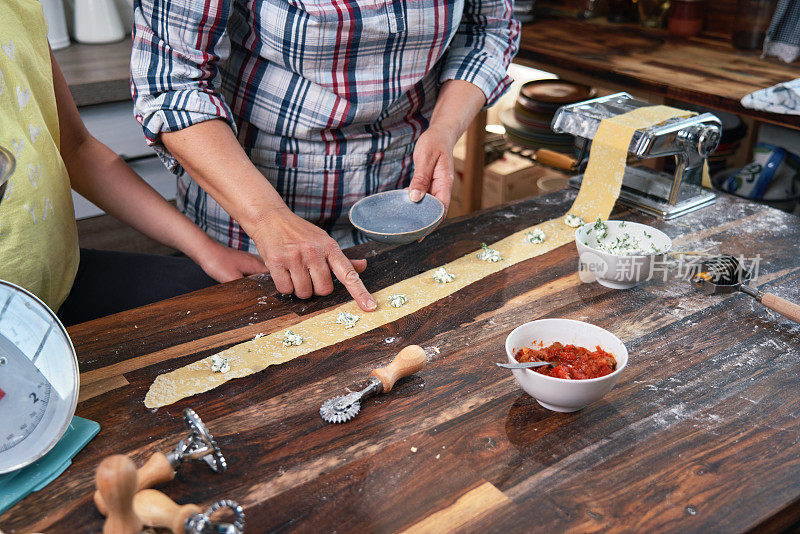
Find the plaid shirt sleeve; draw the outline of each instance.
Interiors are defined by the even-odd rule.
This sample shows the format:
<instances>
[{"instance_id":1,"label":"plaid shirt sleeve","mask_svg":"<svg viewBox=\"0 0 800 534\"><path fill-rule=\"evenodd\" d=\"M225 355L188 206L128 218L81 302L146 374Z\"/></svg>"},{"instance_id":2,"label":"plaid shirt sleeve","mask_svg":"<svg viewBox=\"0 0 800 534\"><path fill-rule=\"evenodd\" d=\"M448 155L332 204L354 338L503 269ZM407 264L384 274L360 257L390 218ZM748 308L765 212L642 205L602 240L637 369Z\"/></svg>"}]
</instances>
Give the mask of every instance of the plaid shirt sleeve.
<instances>
[{"instance_id":1,"label":"plaid shirt sleeve","mask_svg":"<svg viewBox=\"0 0 800 534\"><path fill-rule=\"evenodd\" d=\"M230 108L218 92L219 82L218 63L228 57L230 45L226 30L232 0L212 0L201 2L190 0L134 0L133 51L131 61L131 81L135 116L142 126L148 144L154 147L167 166L174 171L179 165L159 140L159 133L176 131L206 120L221 118L227 121L235 131Z\"/></svg>"},{"instance_id":2,"label":"plaid shirt sleeve","mask_svg":"<svg viewBox=\"0 0 800 534\"><path fill-rule=\"evenodd\" d=\"M485 93L487 101L486 107L490 106L506 91L513 81L507 74L507 69L518 48L520 29L520 23L512 18L513 10L513 0L466 0L461 23L449 46L440 77L442 83L450 79L467 81L476 85Z\"/></svg>"}]
</instances>

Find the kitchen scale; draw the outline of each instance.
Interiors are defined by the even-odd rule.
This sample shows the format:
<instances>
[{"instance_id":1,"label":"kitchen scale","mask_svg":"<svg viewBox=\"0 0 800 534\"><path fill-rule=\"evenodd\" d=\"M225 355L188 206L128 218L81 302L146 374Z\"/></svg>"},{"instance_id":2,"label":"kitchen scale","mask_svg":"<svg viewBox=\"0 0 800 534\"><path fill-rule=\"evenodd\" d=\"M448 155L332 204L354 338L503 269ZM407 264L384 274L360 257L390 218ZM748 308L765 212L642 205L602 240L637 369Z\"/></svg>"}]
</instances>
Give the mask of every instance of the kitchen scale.
<instances>
[{"instance_id":1,"label":"kitchen scale","mask_svg":"<svg viewBox=\"0 0 800 534\"><path fill-rule=\"evenodd\" d=\"M0 515L33 491L40 490L61 474L70 464L72 459L100 430L98 423L74 416L79 392L79 375L76 354L67 332L55 314L40 300L30 292L9 282L0 280Z\"/></svg>"}]
</instances>

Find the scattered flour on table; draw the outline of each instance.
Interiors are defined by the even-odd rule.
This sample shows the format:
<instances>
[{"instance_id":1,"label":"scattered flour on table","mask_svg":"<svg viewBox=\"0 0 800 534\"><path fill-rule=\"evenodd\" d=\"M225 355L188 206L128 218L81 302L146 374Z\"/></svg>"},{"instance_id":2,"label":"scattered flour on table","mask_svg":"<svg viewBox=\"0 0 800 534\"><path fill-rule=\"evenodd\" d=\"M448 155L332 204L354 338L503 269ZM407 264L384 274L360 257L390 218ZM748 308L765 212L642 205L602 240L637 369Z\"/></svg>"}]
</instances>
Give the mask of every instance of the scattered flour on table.
<instances>
[{"instance_id":1,"label":"scattered flour on table","mask_svg":"<svg viewBox=\"0 0 800 534\"><path fill-rule=\"evenodd\" d=\"M430 363L438 358L441 352L438 346L431 346L427 347L423 347L426 355L426 363Z\"/></svg>"},{"instance_id":2,"label":"scattered flour on table","mask_svg":"<svg viewBox=\"0 0 800 534\"><path fill-rule=\"evenodd\" d=\"M784 236L791 222L796 224L791 215L781 211L773 209L759 211L757 216L750 219L744 230L750 233L758 234L759 233L769 233L772 235Z\"/></svg>"}]
</instances>

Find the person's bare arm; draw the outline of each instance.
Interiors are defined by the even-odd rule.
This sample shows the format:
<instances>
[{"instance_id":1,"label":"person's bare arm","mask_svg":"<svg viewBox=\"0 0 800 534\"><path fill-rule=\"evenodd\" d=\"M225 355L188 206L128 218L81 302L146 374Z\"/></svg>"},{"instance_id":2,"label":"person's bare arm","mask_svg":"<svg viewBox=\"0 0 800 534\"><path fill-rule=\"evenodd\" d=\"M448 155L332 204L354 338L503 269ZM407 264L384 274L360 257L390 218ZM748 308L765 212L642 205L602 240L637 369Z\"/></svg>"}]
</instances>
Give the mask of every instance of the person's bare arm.
<instances>
[{"instance_id":1,"label":"person's bare arm","mask_svg":"<svg viewBox=\"0 0 800 534\"><path fill-rule=\"evenodd\" d=\"M454 176L453 149L457 141L486 102L486 98L482 90L472 83L460 80L448 80L441 87L428 128L420 137L416 144L413 156L414 164L414 175L409 188L409 195L412 201L420 201L425 193L429 192L444 203L446 210L449 206Z\"/></svg>"},{"instance_id":2,"label":"person's bare arm","mask_svg":"<svg viewBox=\"0 0 800 534\"><path fill-rule=\"evenodd\" d=\"M160 138L164 145L198 184L218 202L242 227L254 241L267 266L278 291L285 294L294 293L300 298L330 294L333 289L332 272L342 282L361 308L367 312L378 307L358 276L366 267L366 260L349 260L336 243L325 231L291 212L278 193L250 161L226 121L214 119L195 124L176 132L162 132Z\"/></svg>"},{"instance_id":3,"label":"person's bare arm","mask_svg":"<svg viewBox=\"0 0 800 534\"><path fill-rule=\"evenodd\" d=\"M183 252L201 266L208 275L222 282L265 271L264 265L257 256L223 246L212 239L165 200L133 171L120 157L90 134L83 123L65 80L51 52L51 58L61 141L60 151L75 190L113 216L153 239Z\"/></svg>"}]
</instances>

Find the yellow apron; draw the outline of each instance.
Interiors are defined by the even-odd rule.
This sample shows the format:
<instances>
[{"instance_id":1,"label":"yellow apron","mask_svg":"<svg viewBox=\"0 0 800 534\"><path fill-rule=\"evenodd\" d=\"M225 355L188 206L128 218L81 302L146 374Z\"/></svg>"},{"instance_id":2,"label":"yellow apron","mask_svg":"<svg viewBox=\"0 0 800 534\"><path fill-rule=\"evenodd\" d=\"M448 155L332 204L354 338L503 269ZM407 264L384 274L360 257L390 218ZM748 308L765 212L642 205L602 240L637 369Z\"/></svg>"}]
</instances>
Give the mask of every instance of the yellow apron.
<instances>
[{"instance_id":1,"label":"yellow apron","mask_svg":"<svg viewBox=\"0 0 800 534\"><path fill-rule=\"evenodd\" d=\"M34 0L0 0L0 133L0 143L16 157L16 168L10 179L0 205L0 278L17 284L33 292L54 310L58 309L70 291L78 266L79 252L69 178L59 151L60 144L58 119L47 36L47 27L40 2Z\"/></svg>"}]
</instances>

